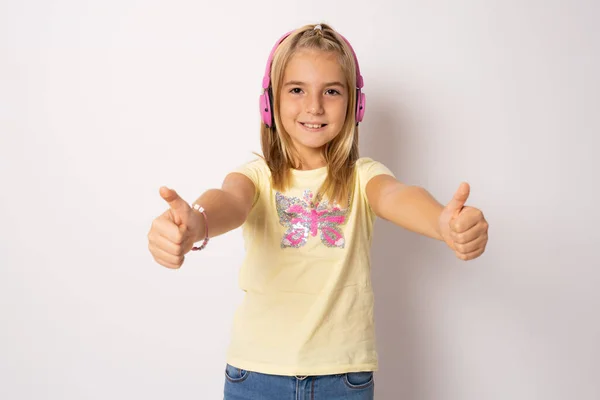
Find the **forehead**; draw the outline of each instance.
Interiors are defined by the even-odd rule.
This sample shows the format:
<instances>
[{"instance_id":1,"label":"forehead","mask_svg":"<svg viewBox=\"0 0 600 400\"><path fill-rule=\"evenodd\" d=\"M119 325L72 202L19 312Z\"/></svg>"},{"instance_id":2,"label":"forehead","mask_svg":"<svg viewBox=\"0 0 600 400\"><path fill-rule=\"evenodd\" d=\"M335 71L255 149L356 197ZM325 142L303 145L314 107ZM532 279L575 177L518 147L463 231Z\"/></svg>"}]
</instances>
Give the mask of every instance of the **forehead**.
<instances>
[{"instance_id":1,"label":"forehead","mask_svg":"<svg viewBox=\"0 0 600 400\"><path fill-rule=\"evenodd\" d=\"M284 81L295 80L306 82L337 81L345 82L345 75L339 60L339 55L335 52L326 52L321 50L309 49L300 49L291 57L286 67L284 74Z\"/></svg>"}]
</instances>

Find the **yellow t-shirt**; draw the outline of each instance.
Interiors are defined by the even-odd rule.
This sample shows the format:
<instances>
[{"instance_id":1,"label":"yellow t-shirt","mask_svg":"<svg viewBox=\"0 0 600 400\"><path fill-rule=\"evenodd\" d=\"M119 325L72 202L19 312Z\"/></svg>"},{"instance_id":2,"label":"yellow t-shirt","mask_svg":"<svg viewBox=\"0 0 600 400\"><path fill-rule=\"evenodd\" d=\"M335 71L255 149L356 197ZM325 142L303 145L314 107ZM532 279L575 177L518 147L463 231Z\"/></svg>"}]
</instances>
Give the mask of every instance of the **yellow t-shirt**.
<instances>
[{"instance_id":1,"label":"yellow t-shirt","mask_svg":"<svg viewBox=\"0 0 600 400\"><path fill-rule=\"evenodd\" d=\"M315 204L315 193L326 178L327 167L311 170L293 170L294 187L285 193L280 193L272 189L269 170L262 158L248 163L236 170L249 178L257 188L252 210L242 228L247 254L240 271L239 284L245 295L234 317L231 342L227 354L227 363L242 369L276 375L319 375L361 371L375 371L378 367L374 325L374 299L370 275L370 247L375 215L368 204L365 191L366 184L373 177L380 174L394 175L385 165L368 158L361 158L356 163L357 172L350 206L345 209L325 201Z\"/></svg>"}]
</instances>

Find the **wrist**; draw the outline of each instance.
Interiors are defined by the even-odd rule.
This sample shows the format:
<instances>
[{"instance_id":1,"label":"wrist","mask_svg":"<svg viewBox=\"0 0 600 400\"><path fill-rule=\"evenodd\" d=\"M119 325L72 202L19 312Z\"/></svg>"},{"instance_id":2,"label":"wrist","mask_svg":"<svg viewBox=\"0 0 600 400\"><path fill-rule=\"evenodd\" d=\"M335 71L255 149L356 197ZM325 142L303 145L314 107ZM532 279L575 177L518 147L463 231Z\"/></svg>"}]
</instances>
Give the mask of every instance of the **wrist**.
<instances>
[{"instance_id":1,"label":"wrist","mask_svg":"<svg viewBox=\"0 0 600 400\"><path fill-rule=\"evenodd\" d=\"M435 239L442 241L446 241L446 240L444 236L444 232L442 228L442 217L443 209L441 209L437 217L437 222L434 228L435 236L436 234Z\"/></svg>"},{"instance_id":2,"label":"wrist","mask_svg":"<svg viewBox=\"0 0 600 400\"><path fill-rule=\"evenodd\" d=\"M209 237L208 233L208 229L207 216L204 208L197 203L192 204L192 208L195 218L198 222L195 226L194 239L194 243L202 241L204 242L198 247L194 246L191 250L202 250L207 245Z\"/></svg>"}]
</instances>

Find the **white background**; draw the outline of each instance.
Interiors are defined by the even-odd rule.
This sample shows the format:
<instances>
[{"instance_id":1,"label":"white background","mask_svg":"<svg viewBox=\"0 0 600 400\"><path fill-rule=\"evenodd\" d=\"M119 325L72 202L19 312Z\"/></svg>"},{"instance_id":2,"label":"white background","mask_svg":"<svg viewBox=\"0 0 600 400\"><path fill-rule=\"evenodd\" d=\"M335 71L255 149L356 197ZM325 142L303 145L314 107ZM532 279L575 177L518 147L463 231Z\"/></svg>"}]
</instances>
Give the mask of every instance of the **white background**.
<instances>
[{"instance_id":1,"label":"white background","mask_svg":"<svg viewBox=\"0 0 600 400\"><path fill-rule=\"evenodd\" d=\"M462 180L471 183L470 205L481 208L491 224L488 251L478 260L462 263L442 244L379 221L373 250L377 329L381 369L376 375L376 399L445 400L600 399L600 282L598 184L600 34L595 26L600 7L592 1L440 1L359 0L241 1L13 1L0 2L0 388L1 399L222 399L224 361L232 315L242 296L236 280L244 249L239 230L213 240L204 252L190 255L181 270L171 271L154 263L146 247L149 223L167 207L157 193L161 184L173 187L190 203L207 188L218 187L225 174L260 151L258 97L267 54L281 34L307 23L328 22L350 40L357 52L365 81L368 108L361 129L361 154L383 162L404 182L423 186L442 202L448 202Z\"/></svg>"}]
</instances>

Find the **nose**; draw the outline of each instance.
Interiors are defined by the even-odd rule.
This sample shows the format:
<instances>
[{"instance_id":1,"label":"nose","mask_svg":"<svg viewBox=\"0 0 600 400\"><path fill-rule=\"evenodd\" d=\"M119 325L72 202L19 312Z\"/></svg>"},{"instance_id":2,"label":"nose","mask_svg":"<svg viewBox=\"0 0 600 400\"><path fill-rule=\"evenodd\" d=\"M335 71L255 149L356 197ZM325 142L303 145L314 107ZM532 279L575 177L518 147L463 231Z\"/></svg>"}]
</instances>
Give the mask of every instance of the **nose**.
<instances>
[{"instance_id":1,"label":"nose","mask_svg":"<svg viewBox=\"0 0 600 400\"><path fill-rule=\"evenodd\" d=\"M321 95L319 92L316 92L306 97L306 112L312 114L319 115L323 113L324 111L323 107L323 103Z\"/></svg>"}]
</instances>

